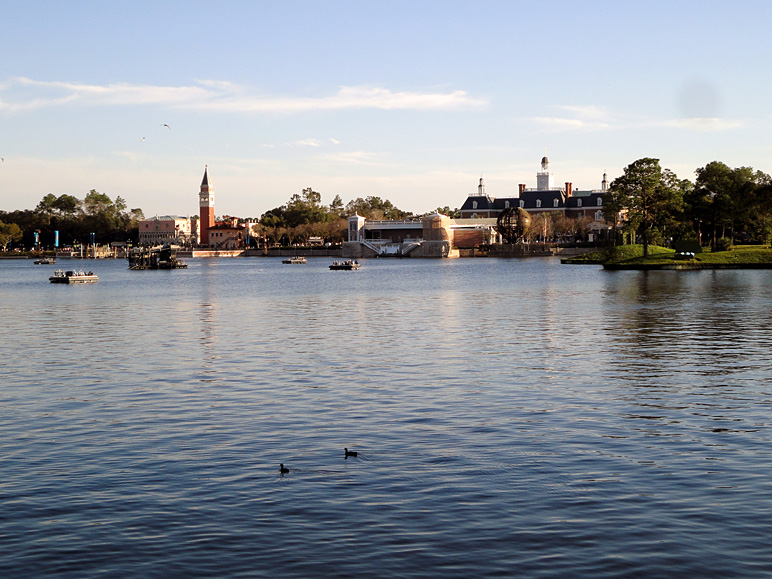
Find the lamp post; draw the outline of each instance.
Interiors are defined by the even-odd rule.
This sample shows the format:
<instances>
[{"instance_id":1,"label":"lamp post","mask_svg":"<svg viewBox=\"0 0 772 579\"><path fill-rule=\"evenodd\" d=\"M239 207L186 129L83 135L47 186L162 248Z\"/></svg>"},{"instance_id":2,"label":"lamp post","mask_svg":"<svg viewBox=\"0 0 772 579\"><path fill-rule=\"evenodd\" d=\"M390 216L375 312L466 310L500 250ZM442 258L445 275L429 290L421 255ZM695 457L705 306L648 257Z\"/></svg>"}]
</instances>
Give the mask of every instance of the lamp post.
<instances>
[{"instance_id":1,"label":"lamp post","mask_svg":"<svg viewBox=\"0 0 772 579\"><path fill-rule=\"evenodd\" d=\"M717 195L715 192L709 192L712 202L712 224L713 228L712 239L711 252L714 252L716 248L716 202L715 202Z\"/></svg>"}]
</instances>

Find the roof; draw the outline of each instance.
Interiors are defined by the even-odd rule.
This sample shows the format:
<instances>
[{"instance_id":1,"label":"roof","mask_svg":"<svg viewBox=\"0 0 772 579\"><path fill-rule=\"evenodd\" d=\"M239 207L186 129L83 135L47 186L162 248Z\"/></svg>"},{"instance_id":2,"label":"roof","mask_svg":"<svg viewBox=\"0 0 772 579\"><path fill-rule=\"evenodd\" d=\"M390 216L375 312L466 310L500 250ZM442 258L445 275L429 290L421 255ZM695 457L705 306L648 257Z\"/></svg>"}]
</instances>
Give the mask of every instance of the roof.
<instances>
[{"instance_id":1,"label":"roof","mask_svg":"<svg viewBox=\"0 0 772 579\"><path fill-rule=\"evenodd\" d=\"M215 229L220 230L242 230L246 228L246 225L238 225L234 226L228 223L224 222L218 222L213 226L209 227L210 231Z\"/></svg>"},{"instance_id":2,"label":"roof","mask_svg":"<svg viewBox=\"0 0 772 579\"><path fill-rule=\"evenodd\" d=\"M207 186L208 188L208 175L207 168L205 165L205 170L203 178L201 185L203 188L203 186Z\"/></svg>"},{"instance_id":3,"label":"roof","mask_svg":"<svg viewBox=\"0 0 772 579\"><path fill-rule=\"evenodd\" d=\"M493 205L497 200L492 199L486 195L470 195L466 200L460 209L461 211L468 210L492 210L494 209ZM476 201L476 206L473 205Z\"/></svg>"}]
</instances>

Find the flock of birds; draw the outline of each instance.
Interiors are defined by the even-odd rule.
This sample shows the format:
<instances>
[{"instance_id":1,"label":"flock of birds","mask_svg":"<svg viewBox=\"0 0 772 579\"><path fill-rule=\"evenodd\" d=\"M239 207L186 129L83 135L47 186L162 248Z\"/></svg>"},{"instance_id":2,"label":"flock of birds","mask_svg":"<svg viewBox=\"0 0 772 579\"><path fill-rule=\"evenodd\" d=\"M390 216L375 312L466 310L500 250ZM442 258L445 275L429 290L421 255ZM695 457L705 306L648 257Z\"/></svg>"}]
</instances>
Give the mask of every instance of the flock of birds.
<instances>
[{"instance_id":1,"label":"flock of birds","mask_svg":"<svg viewBox=\"0 0 772 579\"><path fill-rule=\"evenodd\" d=\"M359 456L357 451L351 451L347 448L344 448L344 458L355 457ZM287 474L291 470L282 463L281 462L279 470L280 474Z\"/></svg>"},{"instance_id":2,"label":"flock of birds","mask_svg":"<svg viewBox=\"0 0 772 579\"><path fill-rule=\"evenodd\" d=\"M161 125L169 130L171 130L171 126L165 123ZM143 137L141 139L142 142L145 142L147 138Z\"/></svg>"}]
</instances>

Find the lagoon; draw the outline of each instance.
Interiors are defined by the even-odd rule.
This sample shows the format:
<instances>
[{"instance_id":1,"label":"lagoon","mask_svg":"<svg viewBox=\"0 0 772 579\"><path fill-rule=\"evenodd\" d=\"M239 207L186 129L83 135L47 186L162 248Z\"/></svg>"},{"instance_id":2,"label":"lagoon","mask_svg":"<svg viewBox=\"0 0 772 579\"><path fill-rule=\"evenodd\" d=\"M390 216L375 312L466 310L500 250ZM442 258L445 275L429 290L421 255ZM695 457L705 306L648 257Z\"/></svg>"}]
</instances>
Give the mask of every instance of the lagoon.
<instances>
[{"instance_id":1,"label":"lagoon","mask_svg":"<svg viewBox=\"0 0 772 579\"><path fill-rule=\"evenodd\" d=\"M561 266L558 259L364 260L361 271L328 271L329 259L310 259L307 265L282 265L279 258L189 259L189 270L128 271L126 261L76 261L100 276L98 284L74 287L47 283L52 268L25 261L0 261L3 355L0 368L0 574L6 577L58 576L455 577L758 577L772 569L772 466L770 446L772 435L772 271L605 271L599 266ZM343 447L358 451L358 457L344 458Z\"/></svg>"}]
</instances>

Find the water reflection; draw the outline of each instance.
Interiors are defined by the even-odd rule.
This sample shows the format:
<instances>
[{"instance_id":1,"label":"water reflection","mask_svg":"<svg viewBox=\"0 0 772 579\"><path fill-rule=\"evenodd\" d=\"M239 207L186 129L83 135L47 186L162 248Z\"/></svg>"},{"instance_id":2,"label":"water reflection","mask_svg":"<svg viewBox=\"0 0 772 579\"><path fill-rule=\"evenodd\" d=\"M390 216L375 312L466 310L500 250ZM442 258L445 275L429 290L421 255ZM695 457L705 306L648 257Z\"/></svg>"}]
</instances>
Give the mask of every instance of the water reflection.
<instances>
[{"instance_id":1,"label":"water reflection","mask_svg":"<svg viewBox=\"0 0 772 579\"><path fill-rule=\"evenodd\" d=\"M0 362L3 466L0 521L13 543L0 557L17 575L40 573L40 553L51 570L71 575L129 575L141 564L193 574L272 575L278 568L287 576L389 576L738 576L769 567L769 520L772 472L770 465L770 275L765 272L606 272L595 267L563 268L554 260L472 260L367 262L355 275L332 275L319 260L298 268L257 260L194 260L185 272L131 272L105 264L91 293L35 283L32 268L11 284L0 275L1 312L14 343ZM41 335L58 333L64 323L70 329L40 364ZM363 451L358 460L343 460L343 446ZM277 476L279 462L292 468L288 477ZM40 303L57 306L58 313L40 312Z\"/></svg>"}]
</instances>

